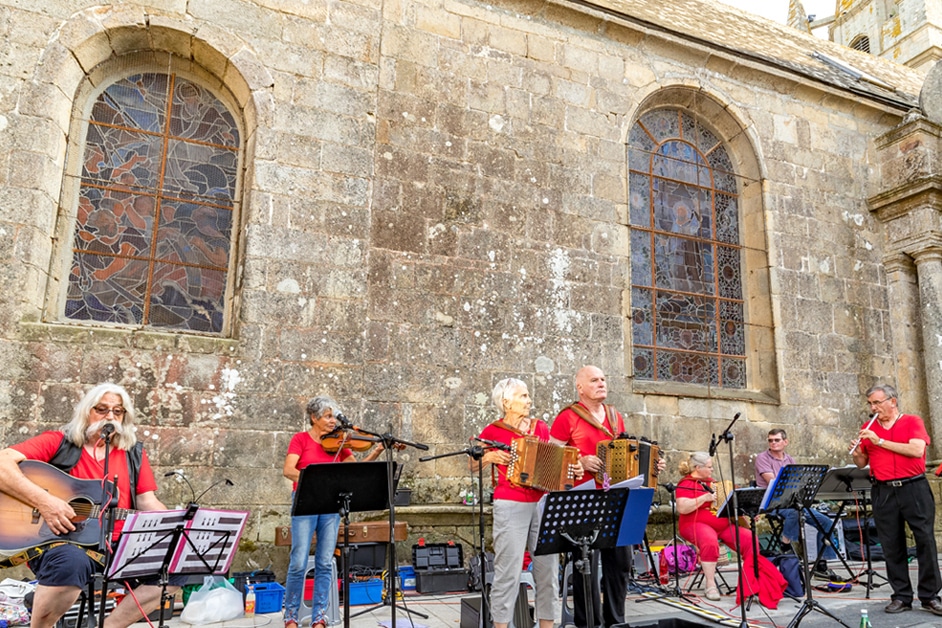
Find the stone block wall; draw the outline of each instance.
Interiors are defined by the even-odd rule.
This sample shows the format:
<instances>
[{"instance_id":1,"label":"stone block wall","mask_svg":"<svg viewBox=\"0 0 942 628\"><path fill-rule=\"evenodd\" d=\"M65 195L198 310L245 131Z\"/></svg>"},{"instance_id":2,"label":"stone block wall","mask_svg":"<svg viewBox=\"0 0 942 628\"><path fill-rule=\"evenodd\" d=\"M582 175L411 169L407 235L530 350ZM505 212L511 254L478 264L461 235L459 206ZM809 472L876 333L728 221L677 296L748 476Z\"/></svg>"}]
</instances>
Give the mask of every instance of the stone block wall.
<instances>
[{"instance_id":1,"label":"stone block wall","mask_svg":"<svg viewBox=\"0 0 942 628\"><path fill-rule=\"evenodd\" d=\"M275 2L264 0L197 0L186 3L133 2L111 5L46 0L30 6L0 1L0 31L8 45L0 71L0 278L0 445L64 423L83 390L105 379L126 385L141 412L142 434L159 473L180 469L198 492L225 477L236 484L206 493L207 504L252 510L242 559L247 568L264 567L275 558L273 527L287 523L290 486L280 473L289 438L304 427L303 404L314 394L331 394L358 425L429 445L431 454L455 451L495 417L488 398L495 381L511 375L528 382L537 415L550 421L574 396L571 377L582 364L595 363L608 373L612 400L624 413L631 431L659 440L669 455L668 480L687 451L702 450L740 412L734 456L736 480L749 481L752 455L763 449L768 428L789 427L793 454L804 461L846 464L845 451L865 411L860 394L874 379L894 379L881 232L863 202L873 190L872 138L895 125L900 112L793 75L781 75L623 20L611 20L569 5L436 0ZM223 338L82 325L63 321L55 306L71 232L66 154L80 142L82 124L69 121L82 84L118 71L113 61L151 50L157 60L214 82L241 118L245 139L229 333ZM626 135L637 114L652 103L694 108L736 149L749 243L745 288L753 323L774 330L754 351L752 389L730 393L685 386L642 386L631 377ZM470 478L463 455L421 464L421 451L397 453L416 504L456 502ZM169 504L185 504L192 496L185 483L161 478L161 497Z\"/></svg>"}]
</instances>

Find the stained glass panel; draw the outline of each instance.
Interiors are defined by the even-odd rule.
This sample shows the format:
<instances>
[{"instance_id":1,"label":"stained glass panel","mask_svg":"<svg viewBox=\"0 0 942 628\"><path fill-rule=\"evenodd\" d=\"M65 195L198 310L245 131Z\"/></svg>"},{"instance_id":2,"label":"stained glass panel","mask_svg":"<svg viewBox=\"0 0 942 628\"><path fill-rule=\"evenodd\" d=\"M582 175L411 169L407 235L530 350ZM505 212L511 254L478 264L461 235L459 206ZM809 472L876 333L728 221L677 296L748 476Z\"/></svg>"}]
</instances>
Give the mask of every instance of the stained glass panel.
<instances>
[{"instance_id":1,"label":"stained glass panel","mask_svg":"<svg viewBox=\"0 0 942 628\"><path fill-rule=\"evenodd\" d=\"M632 298L631 310L632 316L633 342L638 345L645 345L649 346L653 345L653 326L652 291L638 288L633 288L631 292Z\"/></svg>"},{"instance_id":2,"label":"stained glass panel","mask_svg":"<svg viewBox=\"0 0 942 628\"><path fill-rule=\"evenodd\" d=\"M739 388L745 387L745 326L743 300L737 184L728 155L717 136L687 112L663 109L643 114L629 135L631 258L632 302L631 313L634 374L637 378ZM652 272L656 293L650 290ZM650 136L657 140L652 148Z\"/></svg>"},{"instance_id":3,"label":"stained glass panel","mask_svg":"<svg viewBox=\"0 0 942 628\"><path fill-rule=\"evenodd\" d=\"M164 74L141 74L122 79L107 87L93 106L92 119L98 123L139 130L156 134L161 134L165 126L168 83L168 76Z\"/></svg>"},{"instance_id":4,"label":"stained glass panel","mask_svg":"<svg viewBox=\"0 0 942 628\"><path fill-rule=\"evenodd\" d=\"M66 318L214 333L223 329L238 171L239 129L233 116L208 89L177 76L155 73L129 76L104 89L93 106L86 139L73 248L73 259L65 307Z\"/></svg>"},{"instance_id":5,"label":"stained glass panel","mask_svg":"<svg viewBox=\"0 0 942 628\"><path fill-rule=\"evenodd\" d=\"M735 249L727 246L717 246L718 270L718 274L719 296L732 299L741 299L742 290L740 253L739 249Z\"/></svg>"},{"instance_id":6,"label":"stained glass panel","mask_svg":"<svg viewBox=\"0 0 942 628\"><path fill-rule=\"evenodd\" d=\"M658 109L646 113L641 117L640 122L654 138L656 142L660 143L669 138L676 138L680 137L679 121L678 111L670 109Z\"/></svg>"},{"instance_id":7,"label":"stained glass panel","mask_svg":"<svg viewBox=\"0 0 942 628\"><path fill-rule=\"evenodd\" d=\"M651 182L648 176L637 173L629 173L629 186L630 194L629 198L630 208L630 220L631 224L641 227L650 227L651 203L650 204L651 192Z\"/></svg>"},{"instance_id":8,"label":"stained glass panel","mask_svg":"<svg viewBox=\"0 0 942 628\"><path fill-rule=\"evenodd\" d=\"M174 140L169 140L164 187L167 194L182 198L229 204L234 195L237 167L236 155L231 151L204 145Z\"/></svg>"},{"instance_id":9,"label":"stained glass panel","mask_svg":"<svg viewBox=\"0 0 942 628\"><path fill-rule=\"evenodd\" d=\"M650 233L639 231L631 231L631 280L633 284L643 286L652 286L652 277L651 238Z\"/></svg>"},{"instance_id":10,"label":"stained glass panel","mask_svg":"<svg viewBox=\"0 0 942 628\"><path fill-rule=\"evenodd\" d=\"M221 268L228 264L228 244L230 237L232 212L226 209L175 201L164 201L161 208L161 222L158 230L156 258L163 261Z\"/></svg>"},{"instance_id":11,"label":"stained glass panel","mask_svg":"<svg viewBox=\"0 0 942 628\"><path fill-rule=\"evenodd\" d=\"M713 295L714 287L713 244L696 239L659 235L655 234L655 253L654 257L656 286L660 288Z\"/></svg>"},{"instance_id":12,"label":"stained glass panel","mask_svg":"<svg viewBox=\"0 0 942 628\"><path fill-rule=\"evenodd\" d=\"M733 244L739 244L739 215L737 198L726 194L718 193L715 195L716 205L716 222L717 226L716 239L722 242Z\"/></svg>"},{"instance_id":13,"label":"stained glass panel","mask_svg":"<svg viewBox=\"0 0 942 628\"><path fill-rule=\"evenodd\" d=\"M727 388L746 388L746 365L744 359L735 359L727 357L723 359L723 386Z\"/></svg>"},{"instance_id":14,"label":"stained glass panel","mask_svg":"<svg viewBox=\"0 0 942 628\"><path fill-rule=\"evenodd\" d=\"M94 125L89 125L82 176L84 184L118 187L151 191L156 188L162 149L161 137L119 128Z\"/></svg>"},{"instance_id":15,"label":"stained glass panel","mask_svg":"<svg viewBox=\"0 0 942 628\"><path fill-rule=\"evenodd\" d=\"M745 332L743 323L734 321L727 320L721 322L721 352L730 355L743 355L745 352Z\"/></svg>"},{"instance_id":16,"label":"stained glass panel","mask_svg":"<svg viewBox=\"0 0 942 628\"><path fill-rule=\"evenodd\" d=\"M698 164L701 159L693 146L683 141L672 141L661 145L652 163L652 174L661 177L696 184L698 180Z\"/></svg>"},{"instance_id":17,"label":"stained glass panel","mask_svg":"<svg viewBox=\"0 0 942 628\"><path fill-rule=\"evenodd\" d=\"M234 118L220 101L215 98L206 88L191 82L178 80L175 85L171 119L171 135L179 138L233 148L238 146L239 136Z\"/></svg>"}]
</instances>

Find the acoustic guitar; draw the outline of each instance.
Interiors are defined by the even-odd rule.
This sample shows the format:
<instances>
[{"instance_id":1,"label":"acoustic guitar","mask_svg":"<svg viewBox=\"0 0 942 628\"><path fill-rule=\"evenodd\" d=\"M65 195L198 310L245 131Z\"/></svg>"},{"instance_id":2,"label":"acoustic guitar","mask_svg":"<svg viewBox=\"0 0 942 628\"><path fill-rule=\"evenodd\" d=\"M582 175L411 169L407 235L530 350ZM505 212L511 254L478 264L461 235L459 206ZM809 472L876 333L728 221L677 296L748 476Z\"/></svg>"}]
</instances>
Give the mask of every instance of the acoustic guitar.
<instances>
[{"instance_id":1,"label":"acoustic guitar","mask_svg":"<svg viewBox=\"0 0 942 628\"><path fill-rule=\"evenodd\" d=\"M98 545L101 523L99 518L104 508L100 503L103 490L102 485L104 481L113 504L117 502L118 493L112 482L103 480L87 480L75 478L48 463L32 460L25 460L19 463L19 469L30 480L51 494L68 502L77 515L71 520L77 529L63 536L54 534L35 508L0 491L0 557L13 555L30 548L63 541L86 546ZM115 509L115 518L123 519L133 511L125 509Z\"/></svg>"}]
</instances>

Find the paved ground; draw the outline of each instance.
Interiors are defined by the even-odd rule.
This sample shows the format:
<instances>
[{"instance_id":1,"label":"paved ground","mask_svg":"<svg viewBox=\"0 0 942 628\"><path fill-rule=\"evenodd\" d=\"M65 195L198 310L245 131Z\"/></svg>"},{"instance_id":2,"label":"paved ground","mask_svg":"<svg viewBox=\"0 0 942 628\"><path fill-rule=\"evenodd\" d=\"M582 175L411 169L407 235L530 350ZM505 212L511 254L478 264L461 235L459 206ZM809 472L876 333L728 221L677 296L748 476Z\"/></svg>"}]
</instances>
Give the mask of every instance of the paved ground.
<instances>
[{"instance_id":1,"label":"paved ground","mask_svg":"<svg viewBox=\"0 0 942 628\"><path fill-rule=\"evenodd\" d=\"M887 584L872 589L868 600L865 586L855 585L849 593L828 593L813 591L813 600L816 605L834 615L851 628L859 628L860 609L867 608L874 628L934 627L942 628L942 618L916 608L911 611L894 615L885 614L882 609L888 603L890 592ZM407 608L427 614L428 619L412 616L416 628L423 626L434 628L459 626L461 618L461 598L475 595L470 593L445 595L417 595L410 593L402 599ZM626 601L626 617L628 625L634 627L657 627L659 619L674 617L709 626L711 621L685 610L673 607L676 598L638 603L640 595L632 594ZM765 628L787 626L793 623L805 600L795 601L785 598L776 610L769 610L755 604L746 612L749 625ZM727 625L740 626L742 616L733 596L726 596L719 602L712 603L692 596L700 608L731 620ZM348 625L352 628L371 628L381 625L390 626L391 612L387 606L351 619ZM269 614L227 622L226 628L248 628L270 626L282 628L281 614ZM797 623L805 628L833 627L841 624L818 610L813 610ZM397 609L397 623L400 628L410 625L407 612ZM678 628L677 622L661 621L660 625ZM351 609L353 613L371 608L368 606L356 606ZM852 569L862 571L860 563L850 562ZM883 573L882 562L874 566L878 574ZM176 617L168 623L179 628L179 621ZM915 581L915 567L914 562L910 569ZM875 583L885 582L881 577L875 577ZM735 575L730 573L729 582L735 582ZM839 563L832 563L832 569L838 570ZM343 626L344 622L340 620L335 626ZM217 623L207 628L218 628Z\"/></svg>"}]
</instances>

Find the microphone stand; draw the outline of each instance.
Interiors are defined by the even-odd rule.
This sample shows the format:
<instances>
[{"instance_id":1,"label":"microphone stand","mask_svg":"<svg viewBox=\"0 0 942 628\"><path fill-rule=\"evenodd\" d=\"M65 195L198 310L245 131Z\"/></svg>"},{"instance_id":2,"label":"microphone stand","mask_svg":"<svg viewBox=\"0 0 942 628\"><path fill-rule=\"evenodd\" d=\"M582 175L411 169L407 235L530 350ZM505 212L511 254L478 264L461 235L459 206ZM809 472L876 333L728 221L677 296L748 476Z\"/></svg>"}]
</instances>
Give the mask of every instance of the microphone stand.
<instances>
[{"instance_id":1,"label":"microphone stand","mask_svg":"<svg viewBox=\"0 0 942 628\"><path fill-rule=\"evenodd\" d=\"M732 443L734 436L730 430L742 414L737 412L731 422L717 440L714 434L710 447L710 456L715 455L720 440L727 442L730 471L730 479L732 483L732 497L733 513L731 522L734 527L734 534L737 557L737 564L738 582L740 590L740 605L741 617L740 628L748 628L749 624L747 620L743 566L743 558L738 527L738 516L739 512L738 497L735 488L735 468ZM757 555L752 558L757 561Z\"/></svg>"},{"instance_id":2,"label":"microphone stand","mask_svg":"<svg viewBox=\"0 0 942 628\"><path fill-rule=\"evenodd\" d=\"M675 494L676 486L671 482L661 486L669 493L671 508L672 540L675 553L675 557L674 582L674 586L672 590L664 586L661 587L661 593L636 599L636 603L640 603L648 601L661 599L667 597L677 597L691 604L696 604L695 600L685 594L680 585L680 573L678 543L676 503ZM649 552L649 560L651 560L651 565L652 571L655 571L653 561L650 557L650 549ZM660 551L666 551L665 547Z\"/></svg>"},{"instance_id":3,"label":"microphone stand","mask_svg":"<svg viewBox=\"0 0 942 628\"><path fill-rule=\"evenodd\" d=\"M101 506L104 511L99 537L99 549L105 558L104 569L100 575L92 575L93 583L101 582L101 597L98 610L98 626L104 626L106 610L108 580L106 575L111 562L112 554L110 543L114 528L115 518L115 510L117 503L118 480L117 475L113 481L113 494L108 494L108 478L110 474L110 466L111 440L115 433L114 425L106 422L99 433L104 442L105 449L104 456ZM94 595L96 586L92 586L88 592L88 613L86 617L86 622L89 628L95 628L95 605ZM131 487L132 494L136 487Z\"/></svg>"},{"instance_id":4,"label":"microphone stand","mask_svg":"<svg viewBox=\"0 0 942 628\"><path fill-rule=\"evenodd\" d=\"M442 458L460 455L466 455L478 462L478 512L479 556L479 565L481 572L481 611L479 617L479 627L485 627L490 624L489 601L485 584L486 578L485 528L484 519L483 478L483 465L481 461L485 452L497 448L490 446L486 448L479 445L474 445L464 449L452 452L419 458L420 463Z\"/></svg>"},{"instance_id":5,"label":"microphone stand","mask_svg":"<svg viewBox=\"0 0 942 628\"><path fill-rule=\"evenodd\" d=\"M390 626L397 628L396 612L397 608L396 599L398 575L396 552L396 544L394 536L395 524L395 464L393 460L394 445L400 445L400 449L408 446L424 451L428 450L428 446L424 444L400 439L393 436L389 425L389 431L383 434L374 433L361 428L354 428L358 431L383 443L386 456L387 476L387 495L389 510L389 546L387 569L387 597L381 604L359 612L352 616L345 613L345 623L354 616L369 612L388 603L391 617ZM345 429L354 429L343 415L338 414L337 418ZM401 607L407 614L415 614L427 620L428 615L407 608ZM345 591L345 609L348 605L349 592ZM410 616L409 624L414 626Z\"/></svg>"}]
</instances>

